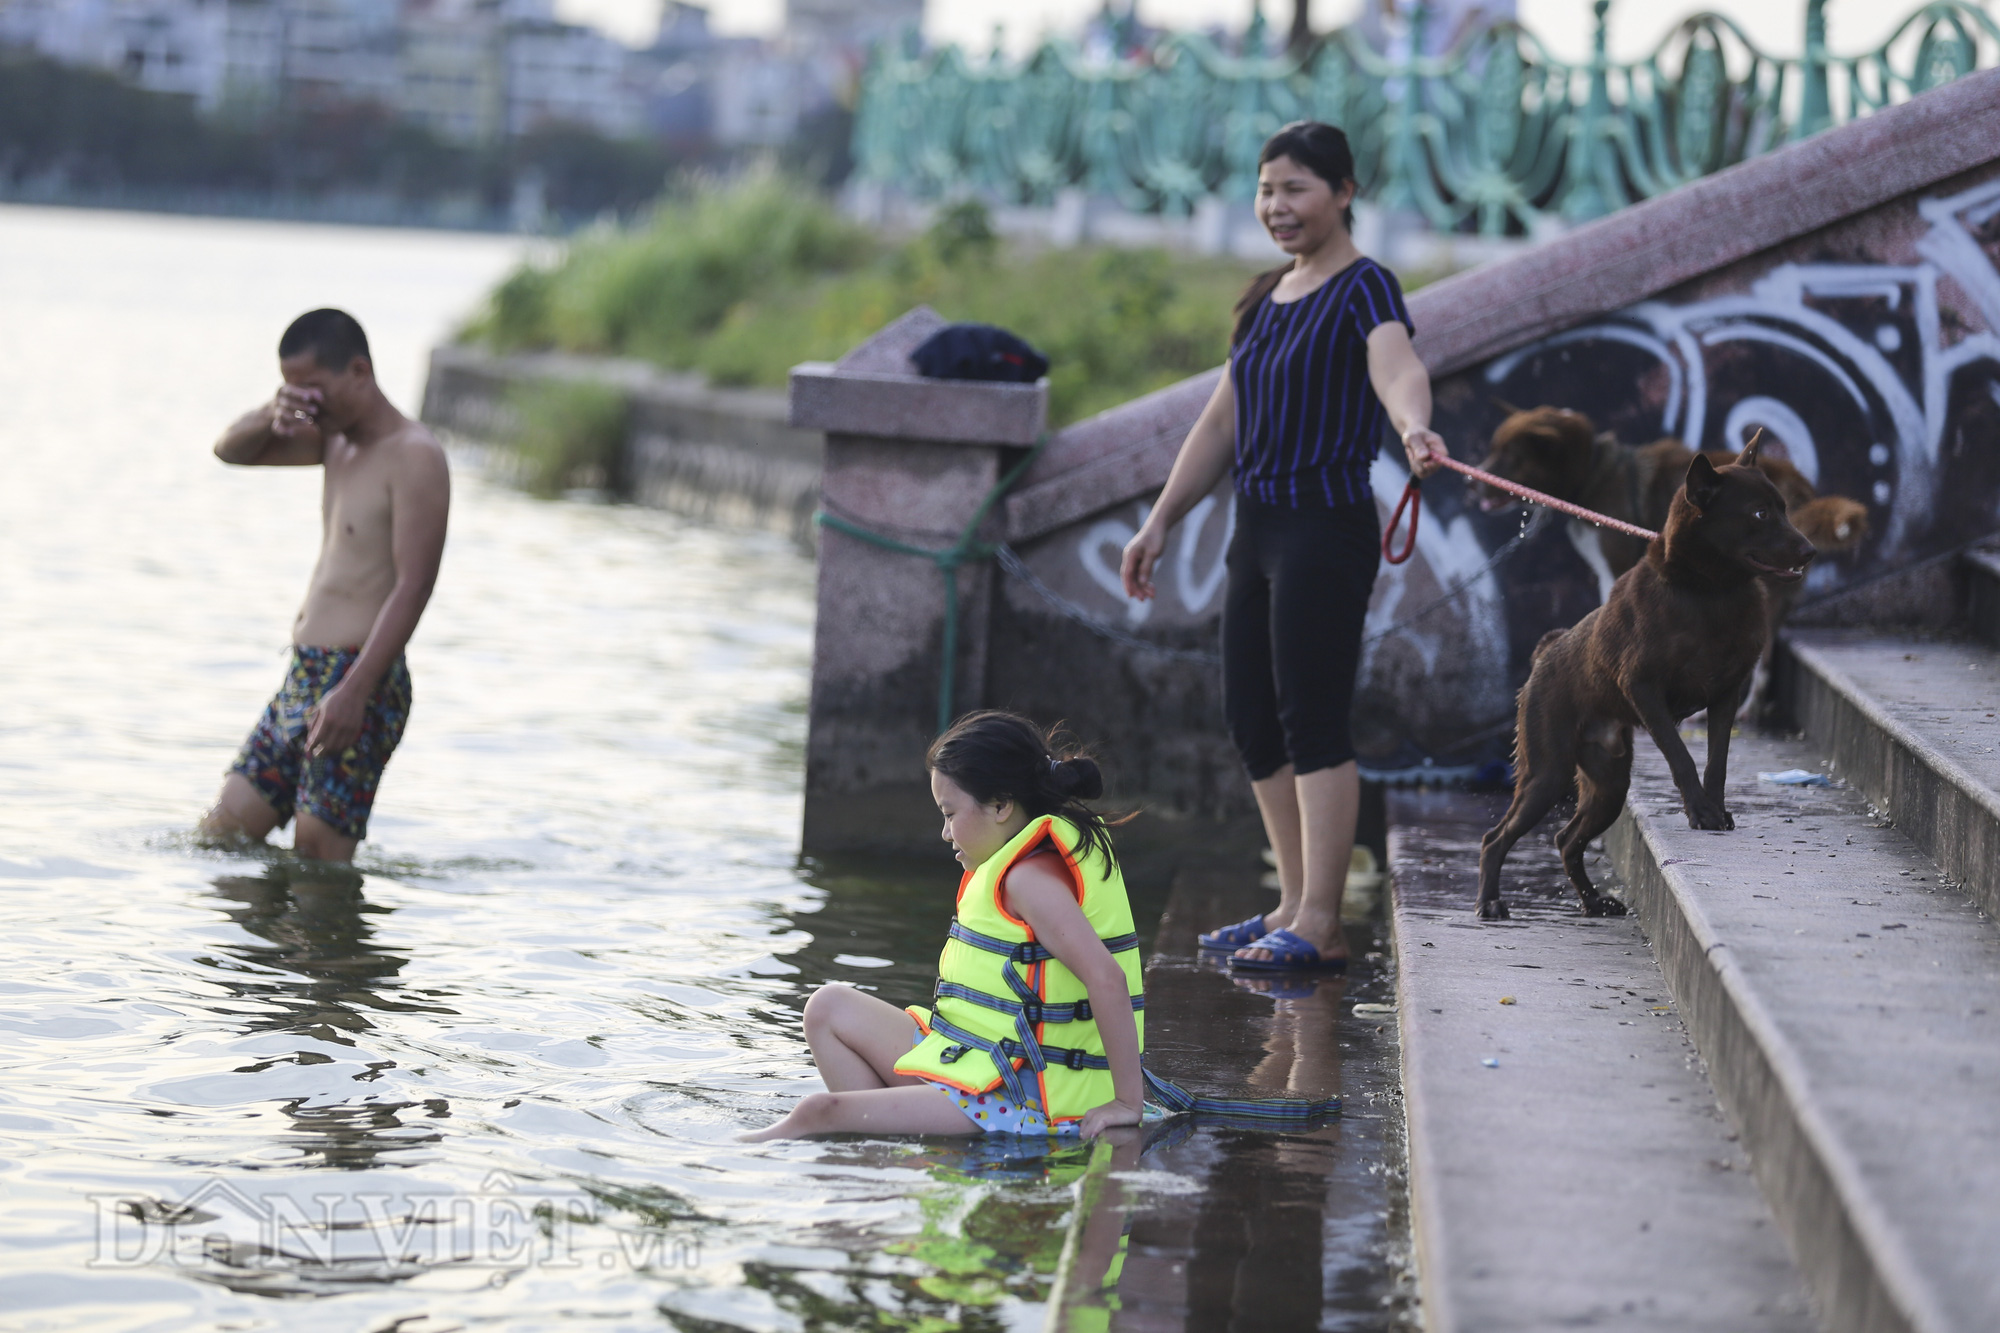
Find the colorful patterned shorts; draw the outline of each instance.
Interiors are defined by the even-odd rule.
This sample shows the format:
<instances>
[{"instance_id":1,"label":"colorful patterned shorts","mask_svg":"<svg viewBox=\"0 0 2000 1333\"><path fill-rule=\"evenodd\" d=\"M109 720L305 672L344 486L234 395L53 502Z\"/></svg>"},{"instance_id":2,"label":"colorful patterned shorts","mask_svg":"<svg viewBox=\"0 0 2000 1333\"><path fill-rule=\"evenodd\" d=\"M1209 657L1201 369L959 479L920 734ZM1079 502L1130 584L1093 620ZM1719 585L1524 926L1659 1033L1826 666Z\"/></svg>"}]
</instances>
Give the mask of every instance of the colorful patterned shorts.
<instances>
[{"instance_id":1,"label":"colorful patterned shorts","mask_svg":"<svg viewBox=\"0 0 2000 1333\"><path fill-rule=\"evenodd\" d=\"M358 656L358 650L294 645L285 680L248 737L229 771L243 775L278 814L280 827L292 818L295 808L320 820L344 837L364 838L374 797L386 764L400 740L411 705L412 689L406 662L399 654L366 704L362 729L352 746L338 755L309 759L304 751L311 709L334 688Z\"/></svg>"},{"instance_id":2,"label":"colorful patterned shorts","mask_svg":"<svg viewBox=\"0 0 2000 1333\"><path fill-rule=\"evenodd\" d=\"M1014 1102L998 1089L980 1094L972 1094L946 1084L926 1079L927 1083L954 1100L959 1109L983 1131L990 1134L1015 1134L1057 1137L1072 1137L1080 1135L1082 1122L1075 1120L1062 1122L1052 1128L1038 1105L1032 1102L1025 1104ZM925 1034L919 1026L911 1046L920 1044Z\"/></svg>"}]
</instances>

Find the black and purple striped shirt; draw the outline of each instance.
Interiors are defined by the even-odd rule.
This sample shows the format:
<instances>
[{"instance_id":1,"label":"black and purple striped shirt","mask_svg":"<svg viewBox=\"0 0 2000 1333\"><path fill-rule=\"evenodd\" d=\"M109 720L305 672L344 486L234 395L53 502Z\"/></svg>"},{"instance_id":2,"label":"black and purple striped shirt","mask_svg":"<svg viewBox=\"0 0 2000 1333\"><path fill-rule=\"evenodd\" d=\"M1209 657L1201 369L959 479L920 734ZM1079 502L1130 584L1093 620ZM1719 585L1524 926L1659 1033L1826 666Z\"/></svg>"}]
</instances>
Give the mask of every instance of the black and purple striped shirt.
<instances>
[{"instance_id":1,"label":"black and purple striped shirt","mask_svg":"<svg viewBox=\"0 0 2000 1333\"><path fill-rule=\"evenodd\" d=\"M1230 370L1235 399L1234 488L1246 498L1292 508L1357 504L1372 499L1368 470L1380 447L1387 415L1369 379L1366 340L1378 325L1395 319L1414 331L1396 276L1364 256L1298 301L1279 304L1267 296L1254 313L1248 330L1232 351Z\"/></svg>"}]
</instances>

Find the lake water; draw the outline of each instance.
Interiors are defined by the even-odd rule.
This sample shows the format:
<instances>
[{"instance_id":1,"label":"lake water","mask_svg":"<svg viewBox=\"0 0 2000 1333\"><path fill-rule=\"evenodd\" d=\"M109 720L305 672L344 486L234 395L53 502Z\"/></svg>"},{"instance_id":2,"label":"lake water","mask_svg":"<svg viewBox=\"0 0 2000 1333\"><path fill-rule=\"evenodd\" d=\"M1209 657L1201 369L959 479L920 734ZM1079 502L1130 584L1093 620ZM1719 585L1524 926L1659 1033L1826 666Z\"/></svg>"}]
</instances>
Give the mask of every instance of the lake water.
<instances>
[{"instance_id":1,"label":"lake water","mask_svg":"<svg viewBox=\"0 0 2000 1333\"><path fill-rule=\"evenodd\" d=\"M1393 1054L1367 1023L1338 1029L1353 1001L1388 998L1380 974L1276 1004L1188 966L1172 990L1228 996L1280 1088L1346 1086L1347 1119L1291 1138L1186 1126L1141 1153L939 1142L733 1143L816 1083L798 1026L803 996L827 979L870 985L901 1003L927 992L954 869L797 864L813 577L809 558L778 535L717 530L626 506L533 500L488 480L461 454L444 574L410 654L416 702L354 875L194 846L187 834L281 674L291 618L317 549L318 472L223 468L208 453L217 432L274 388L276 335L300 309L337 303L364 321L390 396L414 411L426 352L521 253L508 239L2 207L0 211L0 1006L0 1310L11 1327L135 1329L1040 1328L1057 1265L1099 1277L1122 1230L1127 1312L1148 1301L1134 1275L1161 1274L1156 1327L1287 1327L1380 1328L1399 1321L1393 1226ZM1149 923L1187 886L1166 871L1136 877ZM1268 1251L1278 1297L1229 1295ZM1260 1242L1273 1207L1294 1210L1284 1254ZM1276 1191L1232 1197L1214 1185L1246 1174Z\"/></svg>"}]
</instances>

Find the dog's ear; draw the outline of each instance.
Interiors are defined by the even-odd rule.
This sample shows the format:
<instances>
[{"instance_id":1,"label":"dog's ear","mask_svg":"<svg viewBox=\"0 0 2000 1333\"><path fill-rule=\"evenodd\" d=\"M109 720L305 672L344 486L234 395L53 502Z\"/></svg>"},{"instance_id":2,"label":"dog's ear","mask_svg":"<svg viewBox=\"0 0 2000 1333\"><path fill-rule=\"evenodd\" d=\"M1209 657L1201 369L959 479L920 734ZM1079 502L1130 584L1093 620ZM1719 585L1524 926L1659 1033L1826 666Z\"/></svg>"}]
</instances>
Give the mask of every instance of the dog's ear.
<instances>
[{"instance_id":1,"label":"dog's ear","mask_svg":"<svg viewBox=\"0 0 2000 1333\"><path fill-rule=\"evenodd\" d=\"M1492 395L1491 402L1500 409L1507 416L1519 415L1523 410L1506 400Z\"/></svg>"},{"instance_id":2,"label":"dog's ear","mask_svg":"<svg viewBox=\"0 0 2000 1333\"><path fill-rule=\"evenodd\" d=\"M1737 465L1757 467L1765 430L1761 426L1756 428L1751 439L1744 447L1734 461Z\"/></svg>"},{"instance_id":3,"label":"dog's ear","mask_svg":"<svg viewBox=\"0 0 2000 1333\"><path fill-rule=\"evenodd\" d=\"M1689 465L1685 480L1685 489L1688 500L1697 509L1704 512L1714 503L1721 489L1721 480L1714 466L1705 455L1697 453Z\"/></svg>"}]
</instances>

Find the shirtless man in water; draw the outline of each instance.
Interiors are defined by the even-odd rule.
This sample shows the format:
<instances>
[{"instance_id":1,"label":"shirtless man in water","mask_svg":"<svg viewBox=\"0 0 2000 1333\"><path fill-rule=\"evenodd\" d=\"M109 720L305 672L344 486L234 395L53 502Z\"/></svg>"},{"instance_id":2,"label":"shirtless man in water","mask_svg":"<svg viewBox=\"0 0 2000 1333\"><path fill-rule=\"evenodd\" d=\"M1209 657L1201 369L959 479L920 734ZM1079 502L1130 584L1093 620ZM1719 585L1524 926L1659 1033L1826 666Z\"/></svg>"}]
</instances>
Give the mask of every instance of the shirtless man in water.
<instances>
[{"instance_id":1,"label":"shirtless man in water","mask_svg":"<svg viewBox=\"0 0 2000 1333\"><path fill-rule=\"evenodd\" d=\"M242 747L201 830L206 836L261 840L296 814L295 849L301 856L346 862L364 836L377 785L405 726L412 690L403 652L431 595L445 542L450 486L444 450L426 428L404 416L383 394L375 378L365 335L357 321L342 311L321 308L301 316L285 331L278 348L283 384L272 403L254 409L229 427L213 450L230 465L324 467L322 550L293 629L293 650L285 681Z\"/></svg>"}]
</instances>

